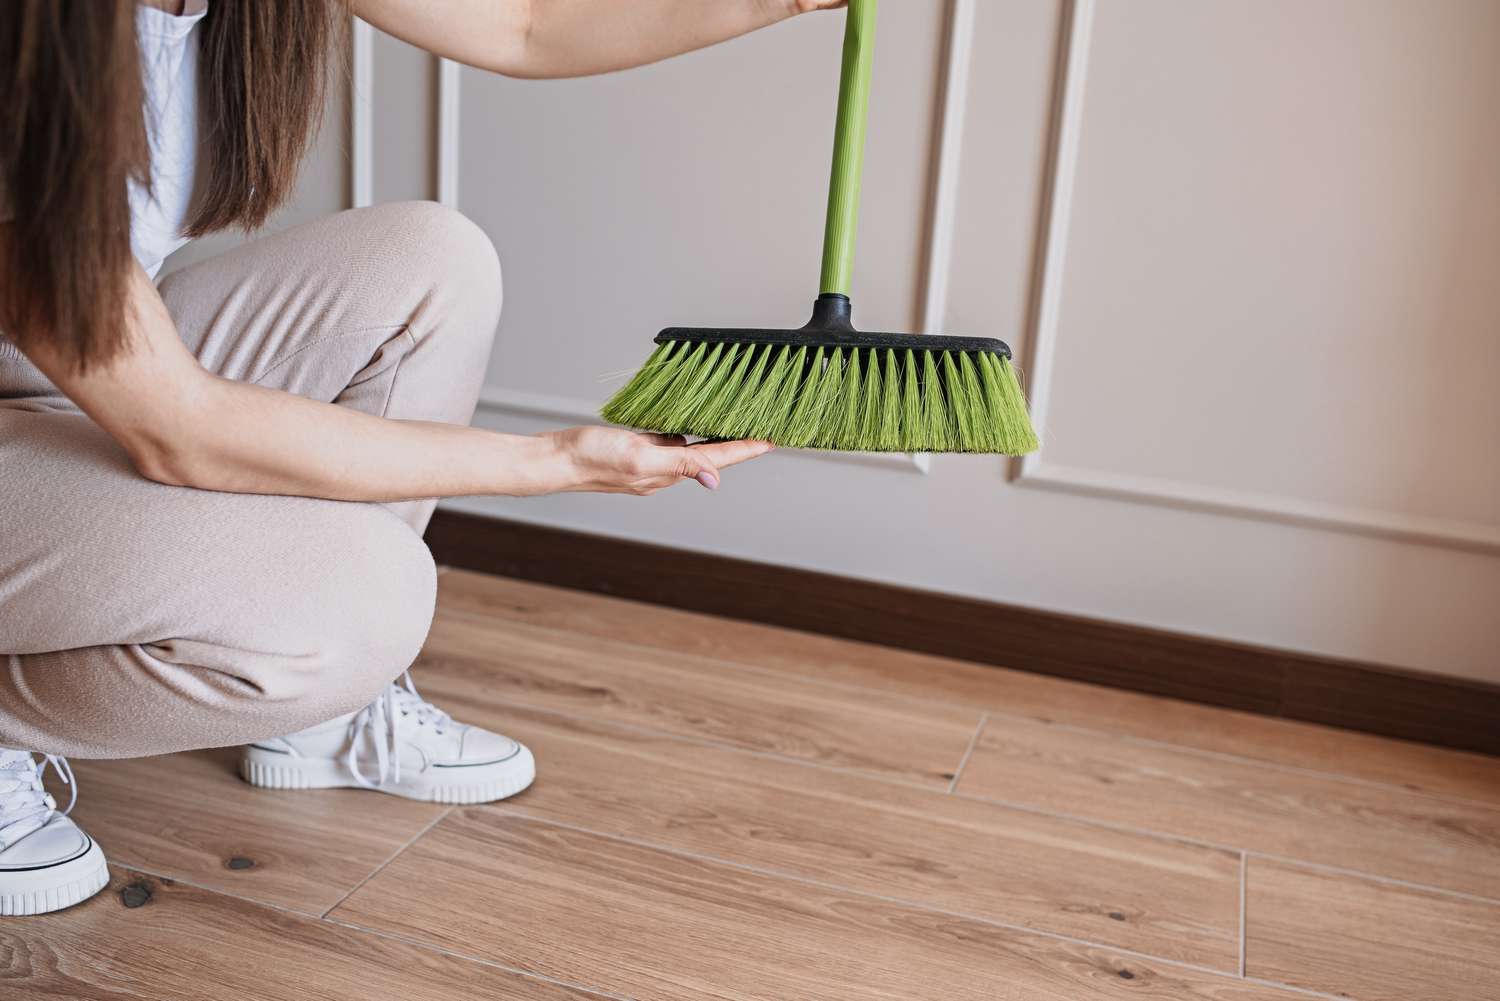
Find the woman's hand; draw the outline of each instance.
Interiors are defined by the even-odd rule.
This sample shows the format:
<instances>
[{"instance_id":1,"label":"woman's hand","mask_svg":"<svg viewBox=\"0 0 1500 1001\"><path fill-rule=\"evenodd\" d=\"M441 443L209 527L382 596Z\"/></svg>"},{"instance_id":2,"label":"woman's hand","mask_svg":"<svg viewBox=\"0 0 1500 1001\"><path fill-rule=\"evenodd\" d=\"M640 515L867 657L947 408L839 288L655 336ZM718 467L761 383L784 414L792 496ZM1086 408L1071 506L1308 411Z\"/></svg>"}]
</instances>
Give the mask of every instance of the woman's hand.
<instances>
[{"instance_id":1,"label":"woman's hand","mask_svg":"<svg viewBox=\"0 0 1500 1001\"><path fill-rule=\"evenodd\" d=\"M539 435L554 444L568 471L566 490L647 495L690 478L710 490L718 488L721 469L760 456L775 447L769 442L748 440L726 441L688 445L682 436L641 433L607 427L581 427Z\"/></svg>"}]
</instances>

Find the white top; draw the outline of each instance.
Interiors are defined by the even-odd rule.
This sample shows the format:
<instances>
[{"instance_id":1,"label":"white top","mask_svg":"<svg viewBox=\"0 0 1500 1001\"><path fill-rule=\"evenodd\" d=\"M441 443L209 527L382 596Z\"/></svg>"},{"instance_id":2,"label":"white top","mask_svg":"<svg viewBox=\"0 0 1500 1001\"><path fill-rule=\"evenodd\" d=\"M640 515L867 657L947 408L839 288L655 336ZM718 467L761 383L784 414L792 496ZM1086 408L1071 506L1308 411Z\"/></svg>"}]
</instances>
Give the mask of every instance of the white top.
<instances>
[{"instance_id":1,"label":"white top","mask_svg":"<svg viewBox=\"0 0 1500 1001\"><path fill-rule=\"evenodd\" d=\"M154 279L166 257L188 241L182 234L192 194L197 154L197 116L198 26L207 10L207 0L187 0L183 15L173 15L146 3L137 3L137 31L142 67L146 125L151 153L152 195L132 182L130 193L132 251L142 266Z\"/></svg>"},{"instance_id":2,"label":"white top","mask_svg":"<svg viewBox=\"0 0 1500 1001\"><path fill-rule=\"evenodd\" d=\"M146 3L137 3L136 23L142 70L145 121L151 153L150 169L155 196L149 196L139 184L130 184L131 240L134 255L151 277L155 277L166 257L187 242L182 235L192 194L197 154L197 26L207 11L207 0L186 0L183 15L172 15ZM13 217L7 200L0 190L0 223Z\"/></svg>"},{"instance_id":3,"label":"white top","mask_svg":"<svg viewBox=\"0 0 1500 1001\"><path fill-rule=\"evenodd\" d=\"M129 188L132 253L150 276L155 279L166 257L189 241L182 235L193 190L197 152L197 103L198 25L206 12L208 0L186 0L183 15L172 15L146 3L137 3L137 31L142 67L145 121L151 153L152 196L134 182ZM0 332L0 358L19 358L21 353ZM0 223L12 217L6 199L0 190Z\"/></svg>"}]
</instances>

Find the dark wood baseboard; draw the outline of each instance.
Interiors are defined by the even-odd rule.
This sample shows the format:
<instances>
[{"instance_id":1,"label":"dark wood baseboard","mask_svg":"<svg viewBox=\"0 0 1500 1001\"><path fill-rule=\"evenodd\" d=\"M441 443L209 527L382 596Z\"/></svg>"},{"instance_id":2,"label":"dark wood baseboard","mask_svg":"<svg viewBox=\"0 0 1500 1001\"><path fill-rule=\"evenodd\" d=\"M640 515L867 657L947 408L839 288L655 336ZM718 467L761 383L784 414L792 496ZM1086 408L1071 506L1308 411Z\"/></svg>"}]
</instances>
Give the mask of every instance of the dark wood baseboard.
<instances>
[{"instance_id":1,"label":"dark wood baseboard","mask_svg":"<svg viewBox=\"0 0 1500 1001\"><path fill-rule=\"evenodd\" d=\"M439 563L522 579L1107 686L1500 756L1500 686L1127 625L507 520L439 510L426 536Z\"/></svg>"}]
</instances>

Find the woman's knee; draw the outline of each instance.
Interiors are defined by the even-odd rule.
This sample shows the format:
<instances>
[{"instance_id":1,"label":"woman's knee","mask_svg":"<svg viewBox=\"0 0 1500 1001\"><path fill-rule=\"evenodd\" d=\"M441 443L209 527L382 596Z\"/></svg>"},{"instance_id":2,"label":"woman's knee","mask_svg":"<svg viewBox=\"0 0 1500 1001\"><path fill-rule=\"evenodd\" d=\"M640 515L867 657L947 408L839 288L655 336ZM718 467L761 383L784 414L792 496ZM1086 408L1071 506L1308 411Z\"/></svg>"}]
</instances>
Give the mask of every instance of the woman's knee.
<instances>
[{"instance_id":1,"label":"woman's knee","mask_svg":"<svg viewBox=\"0 0 1500 1001\"><path fill-rule=\"evenodd\" d=\"M482 228L458 211L431 201L411 201L385 204L358 211L369 214L369 223L386 233L385 244L398 257L396 268L408 278L428 287L452 311L460 312L470 319L477 337L492 338L500 313L503 295L501 265L494 243Z\"/></svg>"},{"instance_id":2,"label":"woman's knee","mask_svg":"<svg viewBox=\"0 0 1500 1001\"><path fill-rule=\"evenodd\" d=\"M290 635L280 637L277 644L294 654L288 660L292 667L256 681L265 698L274 702L307 704L309 712L327 719L366 704L414 662L431 626L436 592L436 571L428 548L410 527L380 506L330 504L338 518L338 557L324 566L310 560L277 603L285 609Z\"/></svg>"},{"instance_id":3,"label":"woman's knee","mask_svg":"<svg viewBox=\"0 0 1500 1001\"><path fill-rule=\"evenodd\" d=\"M381 506L365 506L352 533L357 552L339 575L322 588L322 598L342 610L325 638L326 657L349 666L360 683L378 690L413 663L429 631L435 607L436 571L430 552L419 536L408 525Z\"/></svg>"}]
</instances>

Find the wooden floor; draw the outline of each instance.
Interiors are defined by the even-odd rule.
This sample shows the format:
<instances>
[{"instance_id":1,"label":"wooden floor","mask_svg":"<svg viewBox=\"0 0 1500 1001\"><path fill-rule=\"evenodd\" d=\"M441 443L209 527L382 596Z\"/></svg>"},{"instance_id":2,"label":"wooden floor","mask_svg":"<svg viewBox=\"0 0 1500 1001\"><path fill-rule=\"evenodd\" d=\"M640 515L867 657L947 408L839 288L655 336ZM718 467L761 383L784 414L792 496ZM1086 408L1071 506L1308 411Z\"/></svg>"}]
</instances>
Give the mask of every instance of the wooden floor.
<instances>
[{"instance_id":1,"label":"wooden floor","mask_svg":"<svg viewBox=\"0 0 1500 1001\"><path fill-rule=\"evenodd\" d=\"M1388 1001L1500 1001L1500 761L449 570L442 576L438 618L415 674L424 694L462 718L512 733L536 751L541 777L529 792L495 807L447 808L354 791L281 793L253 790L235 779L229 750L132 761L75 763L82 794L75 816L102 842L116 868L111 888L87 904L43 918L0 919L0 999L229 999L901 999L1286 999L1328 997Z\"/></svg>"}]
</instances>

